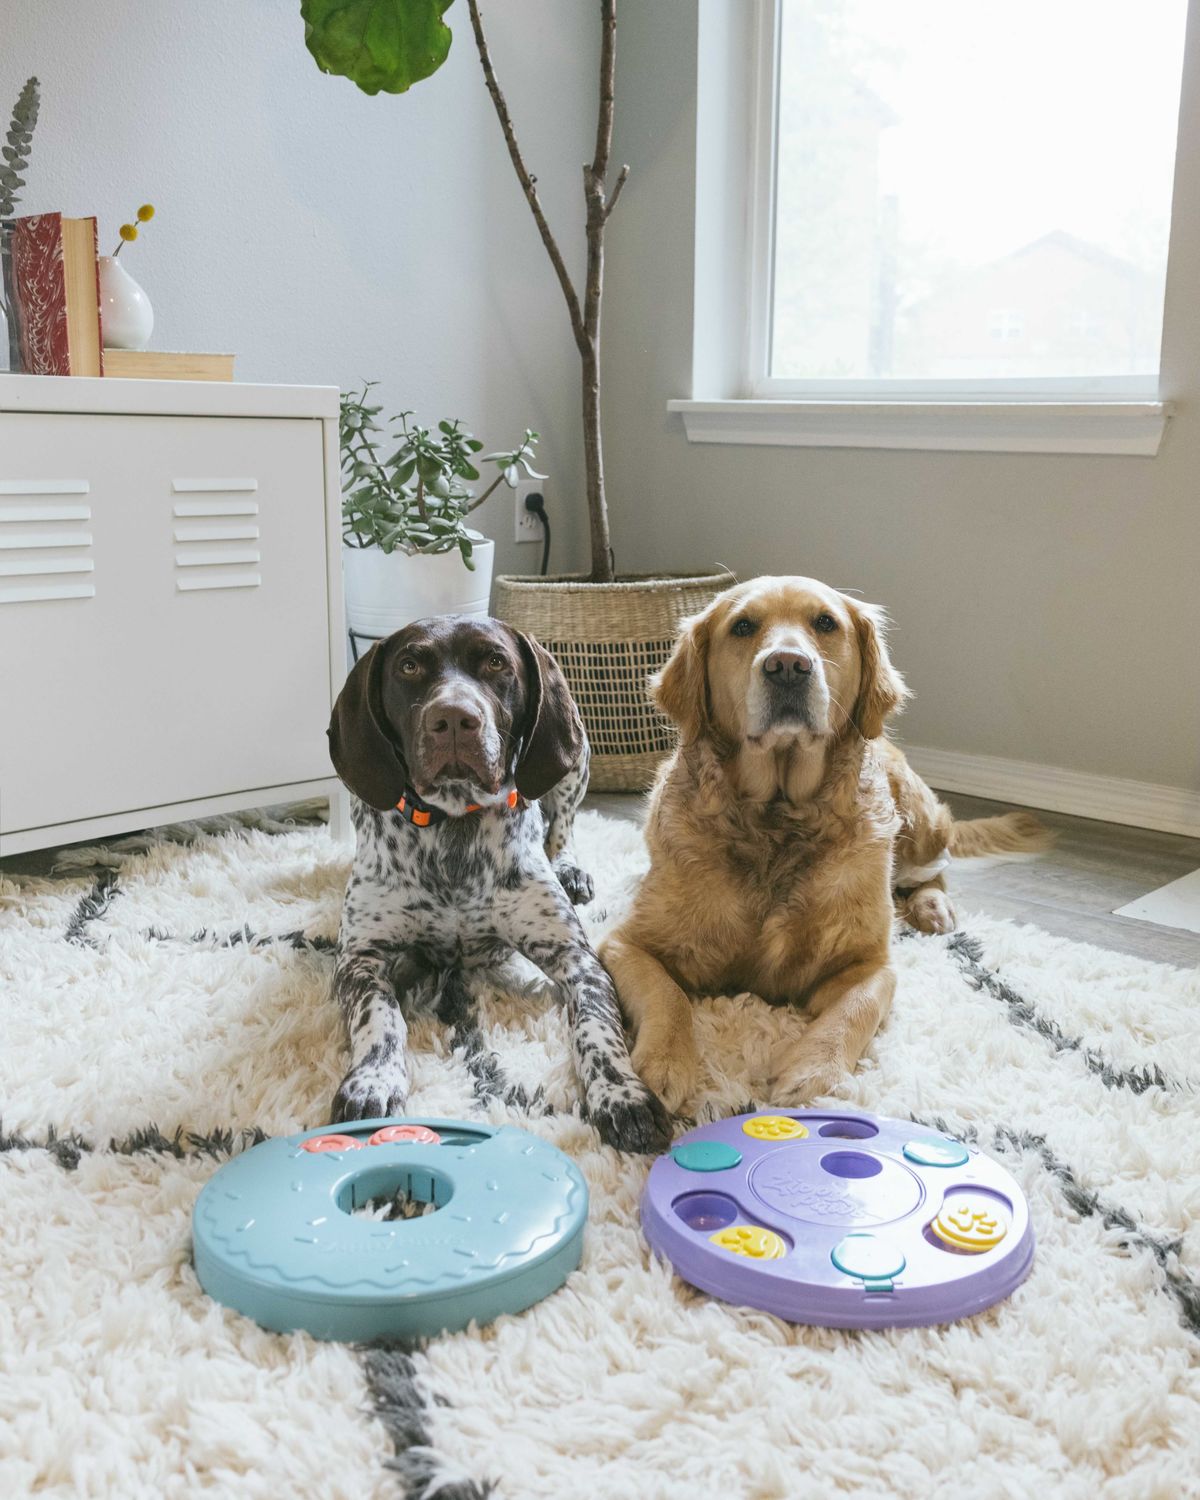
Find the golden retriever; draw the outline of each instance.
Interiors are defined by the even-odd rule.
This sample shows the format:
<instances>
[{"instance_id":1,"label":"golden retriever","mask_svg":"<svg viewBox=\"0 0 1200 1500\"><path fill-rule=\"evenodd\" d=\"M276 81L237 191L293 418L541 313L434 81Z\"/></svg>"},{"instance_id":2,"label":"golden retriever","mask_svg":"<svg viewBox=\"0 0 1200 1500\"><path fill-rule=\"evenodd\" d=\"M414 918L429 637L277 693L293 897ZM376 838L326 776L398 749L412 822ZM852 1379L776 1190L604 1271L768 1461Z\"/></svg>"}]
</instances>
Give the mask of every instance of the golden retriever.
<instances>
[{"instance_id":1,"label":"golden retriever","mask_svg":"<svg viewBox=\"0 0 1200 1500\"><path fill-rule=\"evenodd\" d=\"M729 589L687 624L671 658L653 685L658 704L680 729L680 745L657 777L645 830L652 863L629 916L600 947L635 1035L633 1064L645 1082L674 1110L695 1093L700 1071L687 992L753 992L774 1004L804 1004L811 1023L779 1051L770 1082L772 1101L793 1106L829 1091L856 1063L889 1011L895 985L889 947L895 912L924 932L949 932L956 921L941 872L950 855L1033 851L1047 842L1043 827L1027 813L957 823L882 732L908 692L888 656L881 611L810 578L765 577Z\"/></svg>"}]
</instances>

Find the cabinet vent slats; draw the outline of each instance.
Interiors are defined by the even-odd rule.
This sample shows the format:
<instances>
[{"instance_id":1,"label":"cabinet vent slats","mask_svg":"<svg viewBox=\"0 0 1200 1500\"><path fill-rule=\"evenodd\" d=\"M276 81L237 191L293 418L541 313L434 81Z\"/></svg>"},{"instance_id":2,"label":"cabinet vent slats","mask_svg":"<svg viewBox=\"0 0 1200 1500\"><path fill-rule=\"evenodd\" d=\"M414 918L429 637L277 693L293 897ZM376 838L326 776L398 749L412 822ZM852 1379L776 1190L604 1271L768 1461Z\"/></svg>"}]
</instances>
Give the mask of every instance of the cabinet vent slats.
<instances>
[{"instance_id":1,"label":"cabinet vent slats","mask_svg":"<svg viewBox=\"0 0 1200 1500\"><path fill-rule=\"evenodd\" d=\"M233 546L226 548L216 546L207 548L179 548L174 556L178 567L201 567L244 563L256 564L261 561L261 554L255 547Z\"/></svg>"},{"instance_id":2,"label":"cabinet vent slats","mask_svg":"<svg viewBox=\"0 0 1200 1500\"><path fill-rule=\"evenodd\" d=\"M59 505L7 505L0 502L0 522L57 521L70 520L68 521L89 520L91 516L90 506L81 504Z\"/></svg>"},{"instance_id":3,"label":"cabinet vent slats","mask_svg":"<svg viewBox=\"0 0 1200 1500\"><path fill-rule=\"evenodd\" d=\"M91 531L78 529L78 523L91 521L90 505L54 503L54 496L89 494L87 480L0 480L0 579L18 578L31 580L17 584L0 583L0 604L19 604L43 600L86 598L96 595L93 583L68 576L94 572L94 562L87 553L92 543Z\"/></svg>"},{"instance_id":4,"label":"cabinet vent slats","mask_svg":"<svg viewBox=\"0 0 1200 1500\"><path fill-rule=\"evenodd\" d=\"M251 587L261 585L261 576L256 573L229 570L220 572L210 569L201 574L177 577L177 590L185 592L189 591Z\"/></svg>"},{"instance_id":5,"label":"cabinet vent slats","mask_svg":"<svg viewBox=\"0 0 1200 1500\"><path fill-rule=\"evenodd\" d=\"M18 604L38 601L95 597L95 587L89 583L48 583L38 585L20 586L0 585L0 604L14 603Z\"/></svg>"},{"instance_id":6,"label":"cabinet vent slats","mask_svg":"<svg viewBox=\"0 0 1200 1500\"><path fill-rule=\"evenodd\" d=\"M0 479L0 496L72 495L89 493L89 482L84 479L39 479L28 478L24 479Z\"/></svg>"},{"instance_id":7,"label":"cabinet vent slats","mask_svg":"<svg viewBox=\"0 0 1200 1500\"><path fill-rule=\"evenodd\" d=\"M257 524L216 519L208 522L182 522L174 527L175 542L210 541L255 540L260 536Z\"/></svg>"},{"instance_id":8,"label":"cabinet vent slats","mask_svg":"<svg viewBox=\"0 0 1200 1500\"><path fill-rule=\"evenodd\" d=\"M259 488L256 478L216 478L175 478L172 483L174 493L210 493L255 492Z\"/></svg>"},{"instance_id":9,"label":"cabinet vent slats","mask_svg":"<svg viewBox=\"0 0 1200 1500\"><path fill-rule=\"evenodd\" d=\"M47 549L90 546L92 541L91 533L74 531L48 531L10 530L0 519L0 550L40 548Z\"/></svg>"},{"instance_id":10,"label":"cabinet vent slats","mask_svg":"<svg viewBox=\"0 0 1200 1500\"><path fill-rule=\"evenodd\" d=\"M173 512L176 517L249 516L258 514L258 505L256 501L246 500L223 499L223 500L178 501L174 504Z\"/></svg>"},{"instance_id":11,"label":"cabinet vent slats","mask_svg":"<svg viewBox=\"0 0 1200 1500\"><path fill-rule=\"evenodd\" d=\"M173 504L173 534L175 542L176 589L183 593L208 590L259 587L262 578L256 567L262 561L259 547L233 544L257 543L261 534L255 519L260 511L257 500L237 497L258 491L258 481L253 478L175 478L171 488L176 495L207 495L212 498L175 500Z\"/></svg>"},{"instance_id":12,"label":"cabinet vent slats","mask_svg":"<svg viewBox=\"0 0 1200 1500\"><path fill-rule=\"evenodd\" d=\"M94 571L94 563L90 558L82 557L58 558L52 563L47 560L38 558L18 558L0 557L0 577L11 576L78 573Z\"/></svg>"}]
</instances>

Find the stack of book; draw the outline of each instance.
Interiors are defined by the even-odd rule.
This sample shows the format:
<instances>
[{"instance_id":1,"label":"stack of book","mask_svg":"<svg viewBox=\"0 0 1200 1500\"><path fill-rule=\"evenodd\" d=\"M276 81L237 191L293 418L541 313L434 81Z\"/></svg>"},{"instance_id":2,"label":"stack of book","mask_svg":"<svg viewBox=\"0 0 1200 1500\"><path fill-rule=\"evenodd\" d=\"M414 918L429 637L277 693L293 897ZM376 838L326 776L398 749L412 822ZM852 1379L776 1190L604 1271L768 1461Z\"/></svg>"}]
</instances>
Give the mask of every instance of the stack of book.
<instances>
[{"instance_id":1,"label":"stack of book","mask_svg":"<svg viewBox=\"0 0 1200 1500\"><path fill-rule=\"evenodd\" d=\"M9 335L9 372L45 375L200 380L233 380L233 354L197 354L103 348L96 218L67 218L56 212L0 221L0 263Z\"/></svg>"},{"instance_id":2,"label":"stack of book","mask_svg":"<svg viewBox=\"0 0 1200 1500\"><path fill-rule=\"evenodd\" d=\"M233 381L234 356L230 354L111 349L105 349L103 353L104 373L108 377L226 381Z\"/></svg>"},{"instance_id":3,"label":"stack of book","mask_svg":"<svg viewBox=\"0 0 1200 1500\"><path fill-rule=\"evenodd\" d=\"M4 298L10 325L10 358L15 355L14 368L24 373L97 376L103 373L95 218L67 219L57 212L7 220L0 228L3 246Z\"/></svg>"}]
</instances>

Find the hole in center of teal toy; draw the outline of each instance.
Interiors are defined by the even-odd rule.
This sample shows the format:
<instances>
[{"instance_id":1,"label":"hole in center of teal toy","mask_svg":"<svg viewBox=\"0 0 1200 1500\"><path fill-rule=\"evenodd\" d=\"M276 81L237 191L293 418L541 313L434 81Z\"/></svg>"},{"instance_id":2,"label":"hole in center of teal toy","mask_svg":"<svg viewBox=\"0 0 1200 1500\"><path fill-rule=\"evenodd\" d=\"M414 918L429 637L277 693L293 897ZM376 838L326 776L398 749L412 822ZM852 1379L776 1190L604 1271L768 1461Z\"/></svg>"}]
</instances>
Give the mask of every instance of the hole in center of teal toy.
<instances>
[{"instance_id":1,"label":"hole in center of teal toy","mask_svg":"<svg viewBox=\"0 0 1200 1500\"><path fill-rule=\"evenodd\" d=\"M416 1218L426 1211L427 1204L438 1210L448 1203L453 1195L453 1187L450 1179L439 1172L422 1168L383 1165L365 1167L342 1184L335 1197L336 1207L348 1214L369 1210L385 1210L382 1218Z\"/></svg>"}]
</instances>

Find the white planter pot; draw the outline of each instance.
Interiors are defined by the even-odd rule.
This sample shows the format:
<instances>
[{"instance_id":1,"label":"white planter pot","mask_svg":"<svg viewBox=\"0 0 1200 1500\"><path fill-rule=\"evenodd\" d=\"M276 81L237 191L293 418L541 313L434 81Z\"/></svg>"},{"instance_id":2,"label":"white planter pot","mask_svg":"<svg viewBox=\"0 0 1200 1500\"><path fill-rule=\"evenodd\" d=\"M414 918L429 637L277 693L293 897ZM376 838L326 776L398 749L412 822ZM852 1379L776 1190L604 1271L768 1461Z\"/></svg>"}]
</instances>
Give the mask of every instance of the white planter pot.
<instances>
[{"instance_id":1,"label":"white planter pot","mask_svg":"<svg viewBox=\"0 0 1200 1500\"><path fill-rule=\"evenodd\" d=\"M343 568L347 617L350 628L365 635L383 637L418 619L441 614L460 614L480 618L487 617L494 557L494 541L479 538L473 548L474 571L467 569L457 549L446 553L409 555L400 551L385 555L380 549L343 547Z\"/></svg>"}]
</instances>

